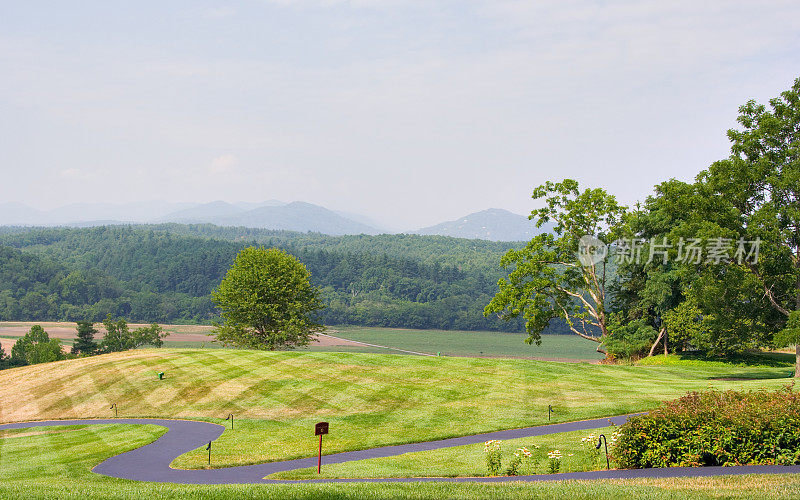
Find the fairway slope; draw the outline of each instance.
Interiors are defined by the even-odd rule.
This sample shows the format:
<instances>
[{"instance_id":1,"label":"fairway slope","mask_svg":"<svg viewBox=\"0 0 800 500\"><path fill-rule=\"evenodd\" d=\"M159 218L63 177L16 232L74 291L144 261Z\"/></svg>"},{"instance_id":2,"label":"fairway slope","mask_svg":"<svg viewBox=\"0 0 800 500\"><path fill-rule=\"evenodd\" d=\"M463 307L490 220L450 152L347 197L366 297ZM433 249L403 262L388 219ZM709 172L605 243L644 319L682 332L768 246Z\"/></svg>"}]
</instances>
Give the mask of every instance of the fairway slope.
<instances>
[{"instance_id":1,"label":"fairway slope","mask_svg":"<svg viewBox=\"0 0 800 500\"><path fill-rule=\"evenodd\" d=\"M113 418L115 403L120 417L190 418L222 423L228 414L235 414L237 428L219 438L214 466L238 465L312 456L316 449L312 425L321 420L329 421L332 429L324 448L331 453L459 436L548 423L547 406L553 404L555 423L631 413L650 409L662 401L696 389L777 387L786 383L792 367L651 367L569 364L524 360L483 359L347 353L271 352L236 350L145 349L0 371L0 422L52 419ZM198 450L180 457L174 466L186 468L205 467L205 452ZM720 380L750 369L767 378L742 381ZM165 372L165 380L158 380L157 372Z\"/></svg>"}]
</instances>

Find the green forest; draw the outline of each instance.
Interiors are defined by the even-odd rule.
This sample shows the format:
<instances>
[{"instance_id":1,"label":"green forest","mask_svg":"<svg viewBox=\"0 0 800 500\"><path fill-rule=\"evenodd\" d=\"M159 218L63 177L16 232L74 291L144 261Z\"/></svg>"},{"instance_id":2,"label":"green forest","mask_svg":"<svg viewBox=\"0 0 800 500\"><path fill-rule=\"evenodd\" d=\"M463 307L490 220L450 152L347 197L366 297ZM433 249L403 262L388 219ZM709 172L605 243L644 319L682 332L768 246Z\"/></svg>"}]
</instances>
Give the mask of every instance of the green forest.
<instances>
[{"instance_id":1,"label":"green forest","mask_svg":"<svg viewBox=\"0 0 800 500\"><path fill-rule=\"evenodd\" d=\"M331 237L319 234L196 225L107 226L88 228L0 228L0 320L101 320L109 314L138 322L174 322L207 323L218 317L210 297L239 251L248 246L279 248L297 257L311 272L313 283L321 288L326 308L319 313L319 320L327 324L470 330L523 331L522 322L482 316L483 309L495 293L498 279L503 275L499 259L514 244L433 236L397 235ZM554 333L566 330L555 325L549 330Z\"/></svg>"}]
</instances>

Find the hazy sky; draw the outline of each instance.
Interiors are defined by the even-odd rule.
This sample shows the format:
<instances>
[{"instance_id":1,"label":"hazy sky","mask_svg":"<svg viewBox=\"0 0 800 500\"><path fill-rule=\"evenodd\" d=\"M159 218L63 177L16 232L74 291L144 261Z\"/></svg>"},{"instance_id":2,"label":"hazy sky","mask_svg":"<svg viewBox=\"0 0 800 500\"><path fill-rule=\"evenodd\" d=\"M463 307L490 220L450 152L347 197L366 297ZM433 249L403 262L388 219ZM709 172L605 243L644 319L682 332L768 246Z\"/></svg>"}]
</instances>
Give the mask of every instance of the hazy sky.
<instances>
[{"instance_id":1,"label":"hazy sky","mask_svg":"<svg viewBox=\"0 0 800 500\"><path fill-rule=\"evenodd\" d=\"M0 1L0 201L21 201L43 209L78 201L124 202L137 200L212 201L301 200L368 215L399 229L418 227L494 206L526 215L534 205L529 193L536 184L568 177L608 189L627 203L643 198L657 182L673 177L686 180L729 151L724 131L735 125L737 107L752 98L763 102L789 87L800 74L800 1L529 1L255 0L232 2L176 1Z\"/></svg>"}]
</instances>

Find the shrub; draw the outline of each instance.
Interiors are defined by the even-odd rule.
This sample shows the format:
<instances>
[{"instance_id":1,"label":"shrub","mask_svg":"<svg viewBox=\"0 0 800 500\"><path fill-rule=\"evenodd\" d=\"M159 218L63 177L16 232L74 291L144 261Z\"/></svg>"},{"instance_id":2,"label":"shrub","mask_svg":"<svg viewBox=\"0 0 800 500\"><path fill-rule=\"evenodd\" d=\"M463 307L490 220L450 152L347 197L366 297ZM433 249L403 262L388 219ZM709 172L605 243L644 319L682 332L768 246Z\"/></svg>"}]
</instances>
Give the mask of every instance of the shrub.
<instances>
[{"instance_id":1,"label":"shrub","mask_svg":"<svg viewBox=\"0 0 800 500\"><path fill-rule=\"evenodd\" d=\"M643 319L634 320L624 324L618 316L612 315L609 325L609 335L603 337L603 344L606 348L607 352L615 358L620 359L638 358L648 353L649 349L657 338L658 332Z\"/></svg>"},{"instance_id":2,"label":"shrub","mask_svg":"<svg viewBox=\"0 0 800 500\"><path fill-rule=\"evenodd\" d=\"M560 463L562 456L561 452L558 450L554 450L548 453L549 463L549 470L550 474L555 474L559 472L560 468Z\"/></svg>"},{"instance_id":3,"label":"shrub","mask_svg":"<svg viewBox=\"0 0 800 500\"><path fill-rule=\"evenodd\" d=\"M500 440L491 440L484 443L484 448L487 471L490 476L495 476L499 475L502 465L502 454Z\"/></svg>"},{"instance_id":4,"label":"shrub","mask_svg":"<svg viewBox=\"0 0 800 500\"><path fill-rule=\"evenodd\" d=\"M523 465L523 461L527 461L532 459L533 455L531 451L526 447L522 447L517 449L514 453L509 465L506 470L506 476L515 476L519 475L520 469Z\"/></svg>"},{"instance_id":5,"label":"shrub","mask_svg":"<svg viewBox=\"0 0 800 500\"><path fill-rule=\"evenodd\" d=\"M623 468L638 468L684 466L719 466L769 464L800 464L800 395L791 386L774 392L764 390L747 392L729 391L693 392L675 401L667 402L647 415L631 418L620 430L613 454L618 465Z\"/></svg>"}]
</instances>

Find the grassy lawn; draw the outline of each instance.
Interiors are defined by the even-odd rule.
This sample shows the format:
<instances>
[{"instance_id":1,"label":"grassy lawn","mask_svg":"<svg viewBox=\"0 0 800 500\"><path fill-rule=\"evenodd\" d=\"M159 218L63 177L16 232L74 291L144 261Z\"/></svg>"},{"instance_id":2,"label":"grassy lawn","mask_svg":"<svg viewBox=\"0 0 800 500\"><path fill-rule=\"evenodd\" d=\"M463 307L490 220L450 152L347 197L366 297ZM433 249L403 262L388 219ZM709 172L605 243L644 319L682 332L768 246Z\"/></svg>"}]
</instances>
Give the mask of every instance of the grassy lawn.
<instances>
[{"instance_id":1,"label":"grassy lawn","mask_svg":"<svg viewBox=\"0 0 800 500\"><path fill-rule=\"evenodd\" d=\"M49 483L58 484L73 478L81 477L94 479L100 486L109 479L89 473L90 469L106 458L140 447L153 441L166 432L166 428L153 425L93 425L91 426L64 426L0 431L0 489L15 484L28 484L33 480Z\"/></svg>"},{"instance_id":2,"label":"grassy lawn","mask_svg":"<svg viewBox=\"0 0 800 500\"><path fill-rule=\"evenodd\" d=\"M513 357L545 358L563 360L588 360L593 361L602 359L602 355L596 352L596 344L572 335L543 335L541 346L524 344L526 334L478 331L456 331L422 330L345 326L336 326L330 334L346 339L392 347L407 350L435 354L439 352L443 355L463 356ZM312 346L313 351L321 348Z\"/></svg>"},{"instance_id":3,"label":"grassy lawn","mask_svg":"<svg viewBox=\"0 0 800 500\"><path fill-rule=\"evenodd\" d=\"M82 499L86 498L113 499L167 498L226 499L234 498L351 500L360 499L499 499L503 498L542 499L564 498L587 499L607 498L682 499L750 498L787 499L800 497L800 475L750 476L686 479L618 481L487 484L452 484L442 483L250 485L185 485L144 483L109 478L91 473L90 469L106 458L152 441L164 430L154 426L115 426L59 427L0 432L0 497L6 499Z\"/></svg>"},{"instance_id":4,"label":"grassy lawn","mask_svg":"<svg viewBox=\"0 0 800 500\"><path fill-rule=\"evenodd\" d=\"M235 431L226 431L215 446L216 467L311 456L317 452L312 426L321 419L331 422L331 433L324 448L327 453L434 439L547 423L547 404L554 405L554 422L575 420L641 411L654 407L660 402L696 389L777 387L788 382L791 366L614 366L521 360L336 353L268 352L233 350L146 349L0 371L0 418L2 422L55 418L111 417L110 404L117 403L120 416L197 418L219 423L231 412L236 416ZM184 468L205 467L203 449L181 456L173 466ZM159 381L155 373L166 371L166 380ZM724 379L752 375L753 380Z\"/></svg>"},{"instance_id":5,"label":"grassy lawn","mask_svg":"<svg viewBox=\"0 0 800 500\"><path fill-rule=\"evenodd\" d=\"M485 460L484 444L475 444L406 454L390 457L327 465L323 466L321 475L317 474L316 468L301 469L273 474L269 479L359 478L392 477L455 477L460 476L473 477L488 476ZM595 448L596 437L589 442L582 442L581 438L603 434L610 439L615 428L609 427L592 431L580 431L537 437L501 441L503 471L507 468L517 448L526 447L533 456L523 461L517 475L550 473L548 451L559 450L562 454L559 472L570 472L606 469L605 454Z\"/></svg>"}]
</instances>

